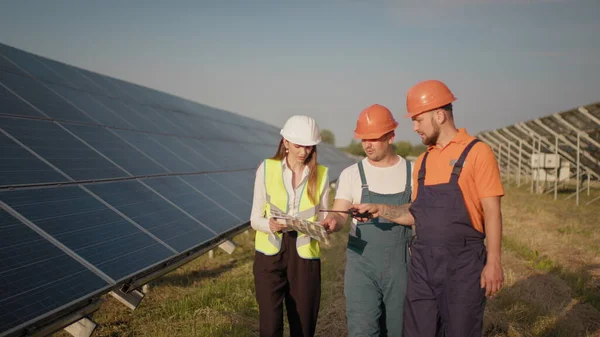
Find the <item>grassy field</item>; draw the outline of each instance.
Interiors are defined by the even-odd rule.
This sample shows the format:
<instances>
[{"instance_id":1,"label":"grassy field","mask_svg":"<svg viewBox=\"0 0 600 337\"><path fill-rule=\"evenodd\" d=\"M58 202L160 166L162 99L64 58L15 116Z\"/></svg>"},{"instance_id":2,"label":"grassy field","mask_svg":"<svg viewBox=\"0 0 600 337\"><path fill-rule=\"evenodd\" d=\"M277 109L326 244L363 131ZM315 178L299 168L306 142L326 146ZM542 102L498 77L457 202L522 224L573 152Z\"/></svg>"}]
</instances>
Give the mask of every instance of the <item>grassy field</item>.
<instances>
[{"instance_id":1,"label":"grassy field","mask_svg":"<svg viewBox=\"0 0 600 337\"><path fill-rule=\"evenodd\" d=\"M505 288L488 302L484 323L485 337L524 337L537 336L560 337L600 336L600 202L584 207L576 207L574 199L555 202L551 196L530 195L526 186L522 188L507 188L507 195L503 200L504 233L503 260L505 267ZM204 256L154 282L148 295L137 310L131 311L110 297L94 317L100 325L94 336L257 336L258 322L258 310L255 299L252 272L253 254L253 230L234 239L239 246L231 256L217 249L212 260ZM333 246L324 250L323 265L322 302L317 335L342 337L347 335L345 317L345 303L343 293L346 233L333 235ZM600 191L594 190L591 197L582 196L583 203L594 196L600 195ZM64 331L55 336L68 336ZM558 199L564 199L565 194L560 194Z\"/></svg>"}]
</instances>

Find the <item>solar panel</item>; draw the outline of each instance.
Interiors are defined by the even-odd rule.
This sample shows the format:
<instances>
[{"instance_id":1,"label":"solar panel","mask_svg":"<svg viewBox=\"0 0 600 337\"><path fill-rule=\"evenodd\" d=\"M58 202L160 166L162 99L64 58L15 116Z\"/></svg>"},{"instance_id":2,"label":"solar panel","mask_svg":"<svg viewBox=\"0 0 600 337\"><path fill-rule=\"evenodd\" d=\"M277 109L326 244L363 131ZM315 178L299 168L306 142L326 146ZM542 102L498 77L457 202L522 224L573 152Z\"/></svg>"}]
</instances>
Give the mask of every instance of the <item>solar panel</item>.
<instances>
[{"instance_id":1,"label":"solar panel","mask_svg":"<svg viewBox=\"0 0 600 337\"><path fill-rule=\"evenodd\" d=\"M272 156L280 139L279 129L249 118L51 60L0 44L0 336L17 335L44 327L54 330L74 321L70 314L92 299L112 291L130 291L150 279L163 275L185 261L219 244L248 227L256 169L262 160ZM318 159L330 167L330 179L336 179L340 171L355 161L324 143Z\"/></svg>"},{"instance_id":2,"label":"solar panel","mask_svg":"<svg viewBox=\"0 0 600 337\"><path fill-rule=\"evenodd\" d=\"M98 184L86 186L94 193L154 235L159 239L177 251L182 252L210 239L215 235L210 230L179 210L158 194L137 181L118 182Z\"/></svg>"},{"instance_id":3,"label":"solar panel","mask_svg":"<svg viewBox=\"0 0 600 337\"><path fill-rule=\"evenodd\" d=\"M78 186L67 186L67 187L0 192L0 197L2 201L58 240L67 247L99 269L114 280L120 280L135 271L143 269L172 255L173 252L144 232L137 226L129 222Z\"/></svg>"},{"instance_id":4,"label":"solar panel","mask_svg":"<svg viewBox=\"0 0 600 337\"><path fill-rule=\"evenodd\" d=\"M37 56L33 55L11 47L6 46L0 49L0 52L19 68L31 75L41 80L47 81L55 83L69 84L69 83L41 63Z\"/></svg>"},{"instance_id":5,"label":"solar panel","mask_svg":"<svg viewBox=\"0 0 600 337\"><path fill-rule=\"evenodd\" d=\"M64 124L64 127L83 140L109 159L134 176L141 176L167 173L167 170L152 158L146 155L127 143L112 130L98 126L94 126L70 124Z\"/></svg>"},{"instance_id":6,"label":"solar panel","mask_svg":"<svg viewBox=\"0 0 600 337\"><path fill-rule=\"evenodd\" d=\"M76 121L90 123L94 122L81 111L76 108L54 92L48 89L57 86L52 84L43 85L41 82L29 77L11 74L5 74L2 79L3 84L30 104L34 106L47 116L54 119Z\"/></svg>"},{"instance_id":7,"label":"solar panel","mask_svg":"<svg viewBox=\"0 0 600 337\"><path fill-rule=\"evenodd\" d=\"M92 180L127 176L124 172L87 146L57 124L50 121L0 117L0 127L10 134L19 141L75 180Z\"/></svg>"},{"instance_id":8,"label":"solar panel","mask_svg":"<svg viewBox=\"0 0 600 337\"><path fill-rule=\"evenodd\" d=\"M178 177L162 177L158 178L143 179L142 181L162 195L183 211L196 219L216 234L220 234L236 225L239 225L246 221L238 218L229 210L214 201L210 197L191 186Z\"/></svg>"},{"instance_id":9,"label":"solar panel","mask_svg":"<svg viewBox=\"0 0 600 337\"><path fill-rule=\"evenodd\" d=\"M57 309L108 285L108 283L27 226L2 209L0 209L0 264L0 333Z\"/></svg>"},{"instance_id":10,"label":"solar panel","mask_svg":"<svg viewBox=\"0 0 600 337\"><path fill-rule=\"evenodd\" d=\"M68 181L65 177L61 175L51 168L4 134L0 134L0 186L7 185L15 185L43 183L54 183Z\"/></svg>"},{"instance_id":11,"label":"solar panel","mask_svg":"<svg viewBox=\"0 0 600 337\"><path fill-rule=\"evenodd\" d=\"M77 89L95 93L101 92L101 89L88 78L84 76L74 67L58 62L41 57L38 57L37 60L46 67L54 72L59 74L68 84L70 86Z\"/></svg>"},{"instance_id":12,"label":"solar panel","mask_svg":"<svg viewBox=\"0 0 600 337\"><path fill-rule=\"evenodd\" d=\"M106 126L125 129L135 129L135 125L130 123L115 112L103 105L91 94L66 87L60 87L54 88L59 94L71 102L75 106L82 111L95 123Z\"/></svg>"},{"instance_id":13,"label":"solar panel","mask_svg":"<svg viewBox=\"0 0 600 337\"><path fill-rule=\"evenodd\" d=\"M3 113L8 114L20 115L24 116L37 117L42 117L44 115L30 105L26 104L23 100L19 98L6 88L0 80L0 105L2 108Z\"/></svg>"}]
</instances>

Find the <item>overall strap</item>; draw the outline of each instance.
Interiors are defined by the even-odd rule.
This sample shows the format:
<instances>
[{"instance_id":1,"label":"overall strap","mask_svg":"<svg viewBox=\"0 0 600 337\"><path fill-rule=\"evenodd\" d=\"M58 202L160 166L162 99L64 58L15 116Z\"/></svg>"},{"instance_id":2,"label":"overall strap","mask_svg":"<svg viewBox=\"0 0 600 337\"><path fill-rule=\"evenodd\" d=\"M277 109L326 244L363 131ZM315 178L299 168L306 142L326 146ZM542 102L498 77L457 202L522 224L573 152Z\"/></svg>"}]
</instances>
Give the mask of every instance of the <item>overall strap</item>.
<instances>
[{"instance_id":1,"label":"overall strap","mask_svg":"<svg viewBox=\"0 0 600 337\"><path fill-rule=\"evenodd\" d=\"M410 191L411 187L411 179L412 181L411 172L411 165L410 161L406 160L406 180L405 191Z\"/></svg>"},{"instance_id":2,"label":"overall strap","mask_svg":"<svg viewBox=\"0 0 600 337\"><path fill-rule=\"evenodd\" d=\"M475 138L474 140L469 143L463 151L453 168L450 181L453 182L457 182L460 176L466 158L473 146L480 141L479 139Z\"/></svg>"},{"instance_id":3,"label":"overall strap","mask_svg":"<svg viewBox=\"0 0 600 337\"><path fill-rule=\"evenodd\" d=\"M361 198L361 203L371 203L369 190L363 165L362 161L358 161L358 165L361 181L361 187L362 191Z\"/></svg>"},{"instance_id":4,"label":"overall strap","mask_svg":"<svg viewBox=\"0 0 600 337\"><path fill-rule=\"evenodd\" d=\"M426 167L427 159L429 152L426 152L421 163L421 165L418 174L418 187L419 194L423 195L422 194L422 192L421 192L424 187L425 183Z\"/></svg>"}]
</instances>

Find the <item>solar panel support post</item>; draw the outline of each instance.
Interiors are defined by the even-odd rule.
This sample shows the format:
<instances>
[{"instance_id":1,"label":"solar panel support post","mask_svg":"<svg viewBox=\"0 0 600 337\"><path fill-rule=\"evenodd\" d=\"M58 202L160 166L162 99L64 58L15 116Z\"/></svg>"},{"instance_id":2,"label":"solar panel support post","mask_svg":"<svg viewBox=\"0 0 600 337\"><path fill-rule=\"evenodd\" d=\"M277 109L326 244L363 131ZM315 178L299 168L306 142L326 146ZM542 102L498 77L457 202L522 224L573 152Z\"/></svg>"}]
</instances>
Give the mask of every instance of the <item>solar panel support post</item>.
<instances>
[{"instance_id":1,"label":"solar panel support post","mask_svg":"<svg viewBox=\"0 0 600 337\"><path fill-rule=\"evenodd\" d=\"M227 240L225 241L219 245L220 250L221 249L230 255L233 253L236 247L236 246L234 242L230 240Z\"/></svg>"},{"instance_id":2,"label":"solar panel support post","mask_svg":"<svg viewBox=\"0 0 600 337\"><path fill-rule=\"evenodd\" d=\"M208 257L209 259L213 259L214 257L214 250L211 249L208 253Z\"/></svg>"},{"instance_id":3,"label":"solar panel support post","mask_svg":"<svg viewBox=\"0 0 600 337\"><path fill-rule=\"evenodd\" d=\"M495 130L487 135L498 137L497 138L502 140L508 144L509 150L509 163L511 174L513 174L515 164L520 172L523 168L521 165L522 156L525 154L530 155L523 152L521 148L522 148L522 140L517 138L519 143L517 147L517 143L501 134L498 130ZM512 158L512 150L513 146L515 148L519 147L519 154L517 159ZM517 176L521 173L518 171ZM508 131L507 133L512 136ZM520 187L520 181L519 183Z\"/></svg>"},{"instance_id":4,"label":"solar panel support post","mask_svg":"<svg viewBox=\"0 0 600 337\"><path fill-rule=\"evenodd\" d=\"M72 335L72 336L77 337L87 337L91 336L96 329L97 325L94 321L87 317L85 317L63 329Z\"/></svg>"},{"instance_id":5,"label":"solar panel support post","mask_svg":"<svg viewBox=\"0 0 600 337\"><path fill-rule=\"evenodd\" d=\"M579 131L577 134L577 153L576 157L577 165L576 186L576 205L579 206L579 202L580 184L580 142L581 134Z\"/></svg>"},{"instance_id":6,"label":"solar panel support post","mask_svg":"<svg viewBox=\"0 0 600 337\"><path fill-rule=\"evenodd\" d=\"M591 174L589 169L587 169L587 196L590 196L590 190L591 178L590 176Z\"/></svg>"},{"instance_id":7,"label":"solar panel support post","mask_svg":"<svg viewBox=\"0 0 600 337\"><path fill-rule=\"evenodd\" d=\"M534 167L533 163L533 159L532 161L532 165L531 176L532 174L530 188L530 193L533 193L534 189L535 175L537 171L537 167ZM532 138L532 143L533 141L532 147L533 149L532 154L535 153L536 138L533 135Z\"/></svg>"},{"instance_id":8,"label":"solar panel support post","mask_svg":"<svg viewBox=\"0 0 600 337\"><path fill-rule=\"evenodd\" d=\"M554 189L554 200L557 200L557 194L558 186L559 174L560 162L559 160L559 164L555 165L555 170ZM558 157L558 140L559 142L558 136L555 136L555 157L559 158Z\"/></svg>"},{"instance_id":9,"label":"solar panel support post","mask_svg":"<svg viewBox=\"0 0 600 337\"><path fill-rule=\"evenodd\" d=\"M91 302L75 311L71 312L64 316L54 319L47 324L36 328L27 332L26 337L40 337L47 336L56 332L61 329L65 329L72 326L86 317L86 322L81 325L95 328L98 325L91 319L91 315L99 309L104 300L100 298L96 298ZM86 337L90 335L75 335L69 331L75 337Z\"/></svg>"},{"instance_id":10,"label":"solar panel support post","mask_svg":"<svg viewBox=\"0 0 600 337\"><path fill-rule=\"evenodd\" d=\"M508 148L508 166L507 170L508 176L507 184L510 185L511 179L512 169L511 162L512 156L511 143L509 143L507 144Z\"/></svg>"},{"instance_id":11,"label":"solar panel support post","mask_svg":"<svg viewBox=\"0 0 600 337\"><path fill-rule=\"evenodd\" d=\"M539 172L539 168L535 171L537 172L536 175L536 194L539 193L540 187L540 181ZM541 136L538 140L538 145L537 150L538 158L542 157L541 156Z\"/></svg>"},{"instance_id":12,"label":"solar panel support post","mask_svg":"<svg viewBox=\"0 0 600 337\"><path fill-rule=\"evenodd\" d=\"M130 309L135 310L139 305L142 300L145 296L145 294L139 290L135 289L127 293L119 289L114 290L110 292L111 297L112 296Z\"/></svg>"},{"instance_id":13,"label":"solar panel support post","mask_svg":"<svg viewBox=\"0 0 600 337\"><path fill-rule=\"evenodd\" d=\"M522 162L522 140L519 140L519 147L518 164L517 183L517 187L520 187L521 185L521 180Z\"/></svg>"}]
</instances>

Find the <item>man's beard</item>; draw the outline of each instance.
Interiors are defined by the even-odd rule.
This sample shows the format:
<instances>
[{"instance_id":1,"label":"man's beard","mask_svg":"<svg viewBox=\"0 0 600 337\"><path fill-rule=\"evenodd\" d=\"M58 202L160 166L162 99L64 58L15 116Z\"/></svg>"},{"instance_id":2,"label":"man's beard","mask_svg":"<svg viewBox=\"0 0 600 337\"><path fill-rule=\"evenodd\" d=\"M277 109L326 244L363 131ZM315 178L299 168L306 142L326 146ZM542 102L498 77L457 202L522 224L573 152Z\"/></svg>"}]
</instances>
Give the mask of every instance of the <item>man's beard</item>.
<instances>
[{"instance_id":1,"label":"man's beard","mask_svg":"<svg viewBox=\"0 0 600 337\"><path fill-rule=\"evenodd\" d=\"M437 141L439 137L440 131L439 125L437 125L434 121L433 124L433 131L431 136L427 136L423 139L422 143L427 146L432 146L436 145Z\"/></svg>"}]
</instances>

